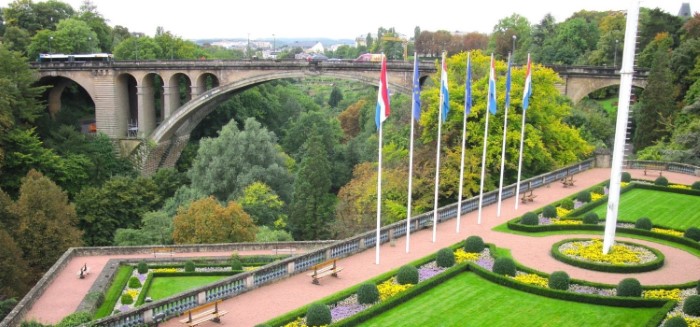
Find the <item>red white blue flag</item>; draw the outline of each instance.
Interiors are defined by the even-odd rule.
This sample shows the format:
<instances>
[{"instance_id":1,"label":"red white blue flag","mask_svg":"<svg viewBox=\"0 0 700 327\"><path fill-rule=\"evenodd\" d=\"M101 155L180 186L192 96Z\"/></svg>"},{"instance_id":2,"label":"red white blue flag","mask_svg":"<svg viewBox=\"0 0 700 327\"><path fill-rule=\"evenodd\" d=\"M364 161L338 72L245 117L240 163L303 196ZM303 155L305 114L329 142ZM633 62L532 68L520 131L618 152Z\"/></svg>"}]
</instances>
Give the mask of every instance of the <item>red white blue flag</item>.
<instances>
[{"instance_id":1,"label":"red white blue flag","mask_svg":"<svg viewBox=\"0 0 700 327\"><path fill-rule=\"evenodd\" d=\"M527 109L529 105L529 98L531 97L532 91L532 84L531 67L531 63L530 56L528 53L528 58L526 71L526 75L523 94L523 100L522 105L523 111L527 110Z\"/></svg>"},{"instance_id":2,"label":"red white blue flag","mask_svg":"<svg viewBox=\"0 0 700 327\"><path fill-rule=\"evenodd\" d=\"M491 61L489 78L488 101L488 108L491 113L495 115L497 111L496 84L496 78L495 65L494 56L492 53L491 57Z\"/></svg>"},{"instance_id":3,"label":"red white blue flag","mask_svg":"<svg viewBox=\"0 0 700 327\"><path fill-rule=\"evenodd\" d=\"M375 122L378 130L381 125L388 117L390 113L390 107L388 87L387 72L386 63L386 56L383 55L382 58L380 78L377 104L376 109Z\"/></svg>"},{"instance_id":4,"label":"red white blue flag","mask_svg":"<svg viewBox=\"0 0 700 327\"><path fill-rule=\"evenodd\" d=\"M448 80L446 58L446 53L443 53L441 69L441 96L442 101L441 105L442 121L445 122L447 118L447 115L449 111L449 95Z\"/></svg>"}]
</instances>

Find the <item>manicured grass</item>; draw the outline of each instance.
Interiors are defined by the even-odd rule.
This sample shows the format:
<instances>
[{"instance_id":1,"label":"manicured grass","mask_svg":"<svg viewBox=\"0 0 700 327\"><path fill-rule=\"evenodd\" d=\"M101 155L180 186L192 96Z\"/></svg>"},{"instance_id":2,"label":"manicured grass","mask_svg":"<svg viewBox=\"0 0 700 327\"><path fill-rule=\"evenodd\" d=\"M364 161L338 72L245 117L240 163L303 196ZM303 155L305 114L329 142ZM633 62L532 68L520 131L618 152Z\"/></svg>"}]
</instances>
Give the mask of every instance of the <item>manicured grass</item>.
<instances>
[{"instance_id":1,"label":"manicured grass","mask_svg":"<svg viewBox=\"0 0 700 327\"><path fill-rule=\"evenodd\" d=\"M697 227L700 226L700 197L696 196L635 188L621 195L618 216L618 220L635 221L641 217L647 217L651 219L652 223L671 228L683 230L693 226ZM597 207L592 211L598 214L603 220L607 213L607 202Z\"/></svg>"},{"instance_id":2,"label":"manicured grass","mask_svg":"<svg viewBox=\"0 0 700 327\"><path fill-rule=\"evenodd\" d=\"M155 277L152 282L147 294L150 297L154 300L162 299L194 288L212 283L230 276L180 276L178 277Z\"/></svg>"},{"instance_id":3,"label":"manicured grass","mask_svg":"<svg viewBox=\"0 0 700 327\"><path fill-rule=\"evenodd\" d=\"M607 99L598 101L598 102L607 113L612 116L616 115L617 110L617 106L616 104L618 101L618 97L613 97Z\"/></svg>"},{"instance_id":4,"label":"manicured grass","mask_svg":"<svg viewBox=\"0 0 700 327\"><path fill-rule=\"evenodd\" d=\"M471 273L463 273L391 310L362 324L362 326L530 326L604 326L608 327L619 326L644 326L661 308L623 308L595 305L552 299L497 285Z\"/></svg>"},{"instance_id":5,"label":"manicured grass","mask_svg":"<svg viewBox=\"0 0 700 327\"><path fill-rule=\"evenodd\" d=\"M104 302L97 310L94 317L96 319L111 315L116 304L123 290L132 274L134 267L132 266L124 265L120 266L113 279L113 281L106 293Z\"/></svg>"}]
</instances>

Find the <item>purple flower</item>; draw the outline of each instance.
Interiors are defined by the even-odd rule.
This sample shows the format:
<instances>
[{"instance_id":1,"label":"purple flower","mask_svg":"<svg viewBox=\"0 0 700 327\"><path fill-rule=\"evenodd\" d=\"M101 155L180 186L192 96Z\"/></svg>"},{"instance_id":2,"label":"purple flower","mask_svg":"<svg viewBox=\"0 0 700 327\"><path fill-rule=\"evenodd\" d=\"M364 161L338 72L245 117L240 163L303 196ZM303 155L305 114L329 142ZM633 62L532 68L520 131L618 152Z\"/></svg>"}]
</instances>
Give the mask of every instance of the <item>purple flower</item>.
<instances>
[{"instance_id":1,"label":"purple flower","mask_svg":"<svg viewBox=\"0 0 700 327\"><path fill-rule=\"evenodd\" d=\"M492 271L494 263L494 262L493 258L489 257L483 257L476 261L476 264L487 270Z\"/></svg>"},{"instance_id":2,"label":"purple flower","mask_svg":"<svg viewBox=\"0 0 700 327\"><path fill-rule=\"evenodd\" d=\"M438 267L422 267L418 270L419 276L419 281L422 281L432 277L444 271L445 269L446 268Z\"/></svg>"},{"instance_id":3,"label":"purple flower","mask_svg":"<svg viewBox=\"0 0 700 327\"><path fill-rule=\"evenodd\" d=\"M148 274L149 273L141 274L137 273L136 276L142 284L144 283L147 278Z\"/></svg>"},{"instance_id":4,"label":"purple flower","mask_svg":"<svg viewBox=\"0 0 700 327\"><path fill-rule=\"evenodd\" d=\"M331 309L332 322L335 322L353 315L358 313L362 311L368 307L368 305L356 304L350 304L348 305L338 305Z\"/></svg>"}]
</instances>

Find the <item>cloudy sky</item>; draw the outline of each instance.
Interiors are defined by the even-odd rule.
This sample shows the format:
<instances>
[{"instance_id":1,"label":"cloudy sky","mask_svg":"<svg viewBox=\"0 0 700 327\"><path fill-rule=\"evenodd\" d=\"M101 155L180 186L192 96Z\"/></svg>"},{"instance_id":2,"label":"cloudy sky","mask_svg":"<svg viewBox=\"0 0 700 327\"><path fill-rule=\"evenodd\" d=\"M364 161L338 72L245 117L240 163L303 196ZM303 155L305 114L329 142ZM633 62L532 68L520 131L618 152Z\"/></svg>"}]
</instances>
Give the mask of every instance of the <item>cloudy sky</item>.
<instances>
[{"instance_id":1,"label":"cloudy sky","mask_svg":"<svg viewBox=\"0 0 700 327\"><path fill-rule=\"evenodd\" d=\"M549 12L559 21L563 21L573 13L582 10L626 10L630 5L630 0L535 0L437 1L377 0L244 0L92 0L98 10L108 21L110 25L123 25L133 32L142 32L153 36L157 26L187 39L212 38L240 38L263 39L293 37L322 37L351 39L369 32L375 33L379 27L395 27L398 32L410 36L417 25L423 30L474 31L489 33L499 20L514 13L524 16L533 24L537 23ZM677 14L683 2L689 2L693 11L700 11L700 0L641 0L641 7L660 8L672 14ZM78 9L83 0L61 0ZM6 7L12 0L0 0L0 7Z\"/></svg>"}]
</instances>

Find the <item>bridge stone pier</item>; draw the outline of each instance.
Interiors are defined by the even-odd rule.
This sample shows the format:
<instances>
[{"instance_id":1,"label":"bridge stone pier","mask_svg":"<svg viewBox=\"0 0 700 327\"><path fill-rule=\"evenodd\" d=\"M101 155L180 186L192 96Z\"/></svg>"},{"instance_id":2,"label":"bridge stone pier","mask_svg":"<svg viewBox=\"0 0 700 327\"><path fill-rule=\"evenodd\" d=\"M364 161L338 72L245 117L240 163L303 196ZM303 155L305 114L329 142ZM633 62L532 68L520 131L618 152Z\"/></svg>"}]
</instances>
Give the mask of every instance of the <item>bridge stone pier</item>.
<instances>
[{"instance_id":1,"label":"bridge stone pier","mask_svg":"<svg viewBox=\"0 0 700 327\"><path fill-rule=\"evenodd\" d=\"M325 61L317 62L252 60L240 61L218 60L192 60L188 61L119 61L107 63L77 62L55 62L36 64L41 84L53 85L48 94L48 111L53 114L60 110L62 91L73 82L81 86L94 102L96 130L120 142L120 150L125 154L137 153L143 173L148 174L160 167L174 166L192 131L202 119L233 94L262 83L278 79L323 76L356 81L374 86L378 85L379 62ZM619 84L619 74L614 68L590 67L549 66L562 77L561 92L577 102L591 92L606 86ZM404 62L389 62L387 66L391 92L411 94L413 64ZM435 62L420 63L421 82L436 72ZM639 73L634 85L644 87L647 75Z\"/></svg>"}]
</instances>

